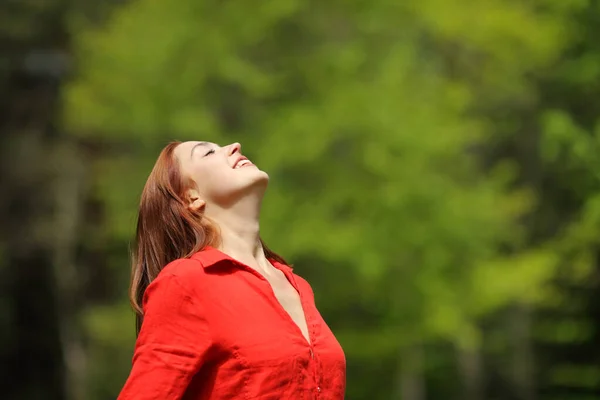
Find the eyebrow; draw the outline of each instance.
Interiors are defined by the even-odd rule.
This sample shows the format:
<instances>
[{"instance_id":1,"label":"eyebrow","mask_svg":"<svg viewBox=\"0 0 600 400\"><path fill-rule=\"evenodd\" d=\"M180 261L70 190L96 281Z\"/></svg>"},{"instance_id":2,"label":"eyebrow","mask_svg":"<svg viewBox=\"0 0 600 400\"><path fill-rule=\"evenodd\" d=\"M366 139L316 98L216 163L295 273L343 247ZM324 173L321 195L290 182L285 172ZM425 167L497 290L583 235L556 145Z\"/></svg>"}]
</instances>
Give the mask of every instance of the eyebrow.
<instances>
[{"instance_id":1,"label":"eyebrow","mask_svg":"<svg viewBox=\"0 0 600 400\"><path fill-rule=\"evenodd\" d=\"M206 142L199 142L195 145L194 145L190 152L190 159L193 155L193 153L196 148L200 146L206 146L210 144Z\"/></svg>"}]
</instances>

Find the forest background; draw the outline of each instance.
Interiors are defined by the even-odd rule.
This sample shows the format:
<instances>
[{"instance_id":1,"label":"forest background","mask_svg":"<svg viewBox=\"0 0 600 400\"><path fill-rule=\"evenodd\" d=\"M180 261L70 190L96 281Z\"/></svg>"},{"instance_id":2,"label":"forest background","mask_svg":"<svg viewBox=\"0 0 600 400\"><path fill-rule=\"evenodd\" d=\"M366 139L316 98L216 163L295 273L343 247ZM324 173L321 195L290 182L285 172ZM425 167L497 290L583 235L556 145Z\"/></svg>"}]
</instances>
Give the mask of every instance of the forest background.
<instances>
[{"instance_id":1,"label":"forest background","mask_svg":"<svg viewBox=\"0 0 600 400\"><path fill-rule=\"evenodd\" d=\"M595 0L426 0L314 1L278 0L259 2L196 0L5 0L0 8L0 363L5 400L114 400L129 373L135 335L133 314L128 304L129 252L141 188L161 148L171 140L206 140L224 144L239 140L246 155L272 176L263 211L262 234L269 246L295 264L295 270L312 284L319 309L345 349L348 365L347 399L600 400L600 118L600 2Z\"/></svg>"}]
</instances>

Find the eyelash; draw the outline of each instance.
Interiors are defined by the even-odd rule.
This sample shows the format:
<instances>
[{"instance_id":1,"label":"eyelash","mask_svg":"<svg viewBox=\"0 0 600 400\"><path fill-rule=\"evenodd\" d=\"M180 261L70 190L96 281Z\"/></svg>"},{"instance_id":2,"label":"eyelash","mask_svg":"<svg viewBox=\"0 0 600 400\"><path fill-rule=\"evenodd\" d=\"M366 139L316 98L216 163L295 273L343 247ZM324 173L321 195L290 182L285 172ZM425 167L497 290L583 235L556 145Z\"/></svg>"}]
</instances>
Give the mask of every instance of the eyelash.
<instances>
[{"instance_id":1,"label":"eyelash","mask_svg":"<svg viewBox=\"0 0 600 400\"><path fill-rule=\"evenodd\" d=\"M204 155L207 156L211 154L215 153L215 150L213 149L210 150Z\"/></svg>"}]
</instances>

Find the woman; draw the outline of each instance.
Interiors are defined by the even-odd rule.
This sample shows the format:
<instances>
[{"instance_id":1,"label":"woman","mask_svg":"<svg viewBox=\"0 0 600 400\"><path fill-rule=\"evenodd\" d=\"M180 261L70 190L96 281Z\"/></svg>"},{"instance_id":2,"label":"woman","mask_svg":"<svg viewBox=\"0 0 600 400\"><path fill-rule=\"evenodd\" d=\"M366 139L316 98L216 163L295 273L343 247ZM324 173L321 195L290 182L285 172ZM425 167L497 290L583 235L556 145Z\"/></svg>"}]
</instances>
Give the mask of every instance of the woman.
<instances>
[{"instance_id":1,"label":"woman","mask_svg":"<svg viewBox=\"0 0 600 400\"><path fill-rule=\"evenodd\" d=\"M343 399L345 388L345 357L341 347L315 307L313 292L306 281L292 272L283 259L265 247L259 236L259 212L269 177L241 154L240 145L236 143L223 147L207 142L170 143L161 153L142 192L133 260L130 298L137 315L137 336L131 372L119 396L119 400L182 399Z\"/></svg>"}]
</instances>

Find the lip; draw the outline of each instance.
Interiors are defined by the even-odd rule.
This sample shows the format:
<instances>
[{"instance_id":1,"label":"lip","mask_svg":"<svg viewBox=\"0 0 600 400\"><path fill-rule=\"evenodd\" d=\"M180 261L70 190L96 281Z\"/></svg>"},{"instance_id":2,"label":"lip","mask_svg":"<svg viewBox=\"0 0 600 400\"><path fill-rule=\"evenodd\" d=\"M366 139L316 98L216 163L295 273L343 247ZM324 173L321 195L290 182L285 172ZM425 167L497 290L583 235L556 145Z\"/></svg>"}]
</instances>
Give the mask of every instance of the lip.
<instances>
[{"instance_id":1,"label":"lip","mask_svg":"<svg viewBox=\"0 0 600 400\"><path fill-rule=\"evenodd\" d=\"M246 161L250 162L245 166L253 166L254 164L250 161L249 161L247 157L243 156L240 156L233 165L232 168L235 169L239 163L243 161Z\"/></svg>"}]
</instances>

